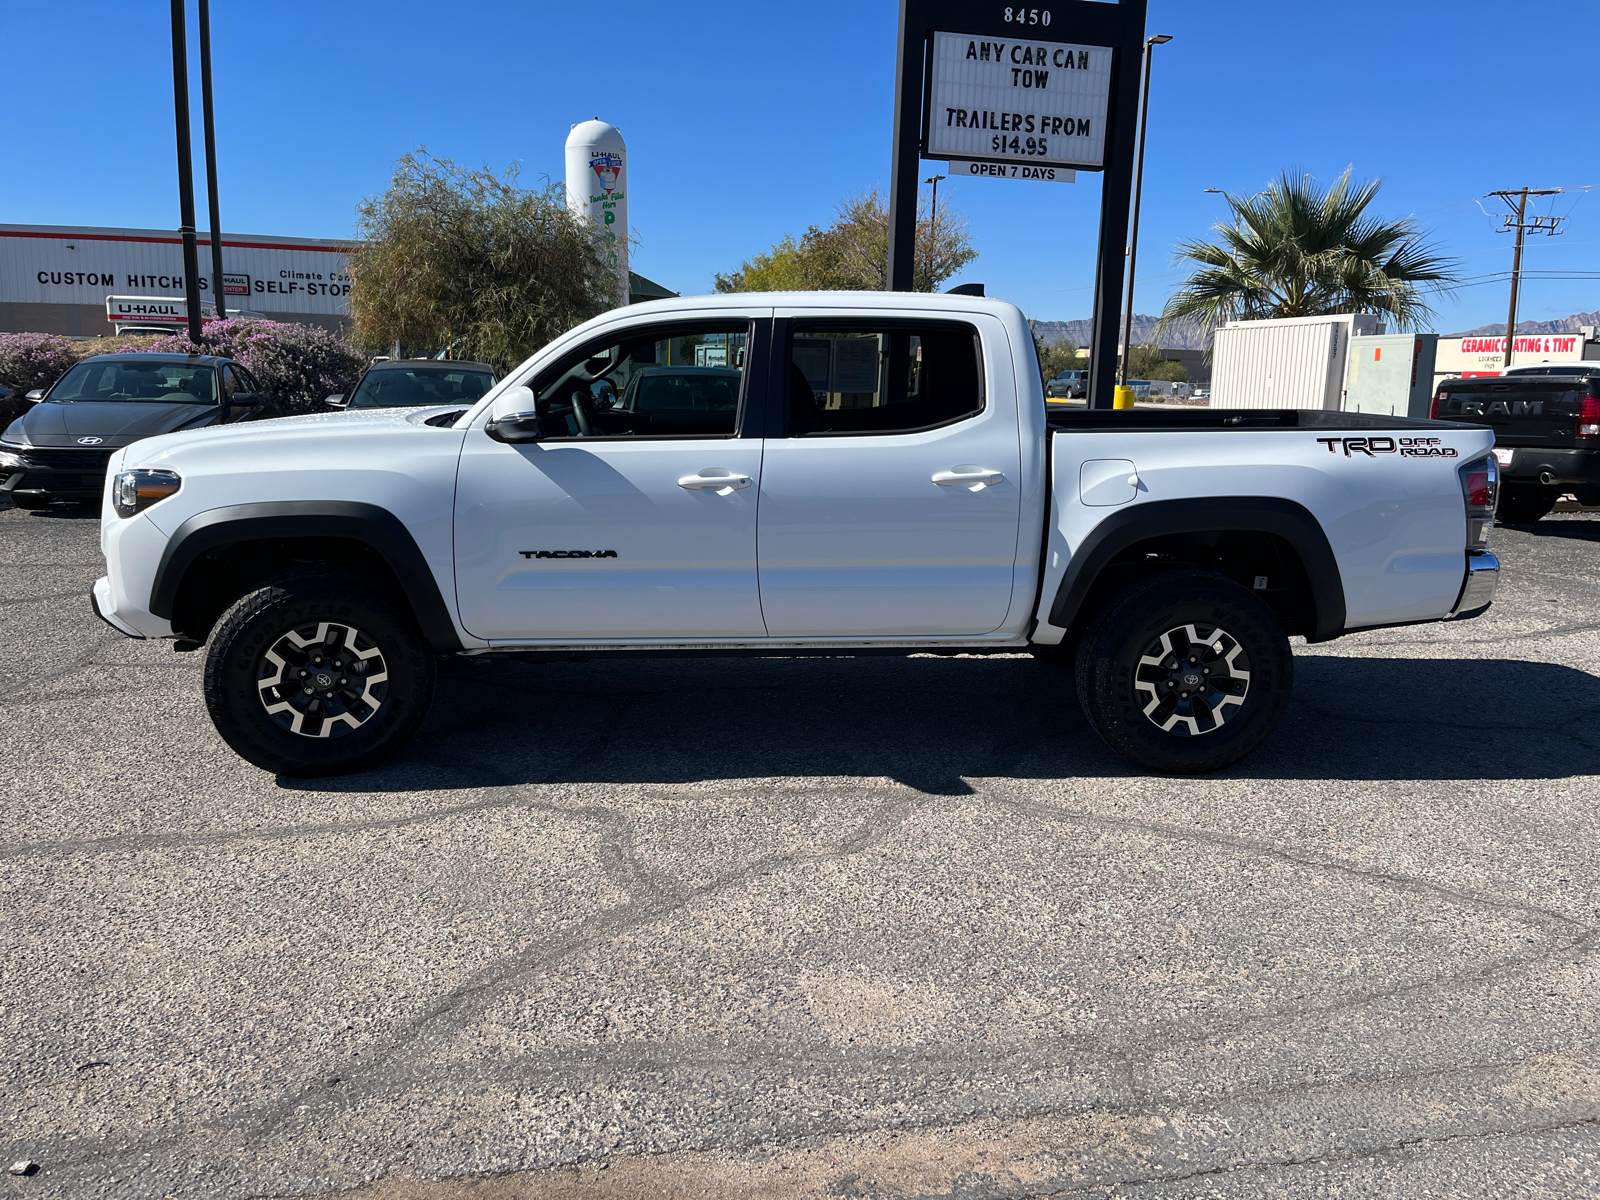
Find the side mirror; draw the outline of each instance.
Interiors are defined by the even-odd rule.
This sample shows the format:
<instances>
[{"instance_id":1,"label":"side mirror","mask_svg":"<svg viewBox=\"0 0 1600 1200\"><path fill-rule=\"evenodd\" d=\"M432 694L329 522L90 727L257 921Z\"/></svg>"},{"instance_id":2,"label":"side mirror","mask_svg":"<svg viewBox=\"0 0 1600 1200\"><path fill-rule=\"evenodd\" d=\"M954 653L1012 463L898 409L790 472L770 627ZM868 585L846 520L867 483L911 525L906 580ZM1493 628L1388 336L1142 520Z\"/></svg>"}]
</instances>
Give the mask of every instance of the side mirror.
<instances>
[{"instance_id":1,"label":"side mirror","mask_svg":"<svg viewBox=\"0 0 1600 1200\"><path fill-rule=\"evenodd\" d=\"M36 388L28 391L25 395L25 399L33 403L37 403L41 401L44 395L44 389L40 388Z\"/></svg>"},{"instance_id":2,"label":"side mirror","mask_svg":"<svg viewBox=\"0 0 1600 1200\"><path fill-rule=\"evenodd\" d=\"M337 394L326 397L324 403L332 408L339 409L347 408L350 403L350 398L343 394Z\"/></svg>"},{"instance_id":3,"label":"side mirror","mask_svg":"<svg viewBox=\"0 0 1600 1200\"><path fill-rule=\"evenodd\" d=\"M486 434L494 440L508 444L521 444L539 441L542 434L535 394L528 386L518 385L502 393L491 406L490 419L485 428Z\"/></svg>"}]
</instances>

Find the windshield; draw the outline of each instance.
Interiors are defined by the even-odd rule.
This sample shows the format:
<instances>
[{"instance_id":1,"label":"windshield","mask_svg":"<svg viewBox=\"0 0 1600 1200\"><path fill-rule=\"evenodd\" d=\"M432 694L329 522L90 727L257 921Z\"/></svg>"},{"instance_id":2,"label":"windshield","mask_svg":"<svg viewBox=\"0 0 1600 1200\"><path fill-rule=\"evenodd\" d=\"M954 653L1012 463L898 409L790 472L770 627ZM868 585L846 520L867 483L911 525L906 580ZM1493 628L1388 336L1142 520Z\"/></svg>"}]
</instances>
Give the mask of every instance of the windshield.
<instances>
[{"instance_id":1,"label":"windshield","mask_svg":"<svg viewBox=\"0 0 1600 1200\"><path fill-rule=\"evenodd\" d=\"M211 365L153 361L146 357L110 360L99 359L80 363L71 368L50 391L47 398L53 402L106 402L215 404L215 373Z\"/></svg>"},{"instance_id":2,"label":"windshield","mask_svg":"<svg viewBox=\"0 0 1600 1200\"><path fill-rule=\"evenodd\" d=\"M474 403L495 384L493 373L483 369L468 369L449 364L427 365L369 370L353 395L350 408L445 405L460 403Z\"/></svg>"}]
</instances>

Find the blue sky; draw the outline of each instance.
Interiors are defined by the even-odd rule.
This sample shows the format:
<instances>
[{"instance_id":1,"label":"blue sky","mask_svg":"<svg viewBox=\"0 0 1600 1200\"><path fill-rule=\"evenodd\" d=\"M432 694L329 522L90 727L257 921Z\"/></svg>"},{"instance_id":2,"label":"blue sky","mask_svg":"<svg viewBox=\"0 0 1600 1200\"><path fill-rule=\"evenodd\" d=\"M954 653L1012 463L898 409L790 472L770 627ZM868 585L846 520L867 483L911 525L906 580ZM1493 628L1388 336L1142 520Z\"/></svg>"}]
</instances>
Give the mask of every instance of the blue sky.
<instances>
[{"instance_id":1,"label":"blue sky","mask_svg":"<svg viewBox=\"0 0 1600 1200\"><path fill-rule=\"evenodd\" d=\"M597 115L619 126L629 143L635 269L682 293L710 290L712 277L790 232L827 221L842 196L888 180L896 4L891 0L816 0L804 6L763 3L404 3L213 2L223 223L230 231L299 236L348 236L358 200L383 189L397 155L419 146L469 165L520 163L526 180L562 177L562 145L571 123ZM1175 36L1155 53L1137 310L1152 313L1182 278L1169 256L1177 240L1203 235L1225 208L1205 187L1254 192L1285 166L1331 179L1345 168L1386 180L1377 205L1387 215L1415 214L1471 277L1509 269L1511 244L1474 200L1497 187L1600 185L1593 120L1600 5L1416 0L1335 8L1287 2L1151 0L1149 30ZM0 19L11 54L0 131L6 174L0 222L174 227L178 222L173 149L168 8L161 4L1 1ZM966 214L979 258L964 275L1045 320L1089 315L1098 214L1099 177L1081 173L1074 185L963 180L939 189ZM1600 189L1559 196L1547 210L1571 214L1564 236L1530 242L1529 269L1600 272ZM1600 281L1529 280L1518 315L1542 320L1600 308ZM1506 283L1472 285L1437 305L1442 333L1505 318ZM196 168L204 207L196 84Z\"/></svg>"}]
</instances>

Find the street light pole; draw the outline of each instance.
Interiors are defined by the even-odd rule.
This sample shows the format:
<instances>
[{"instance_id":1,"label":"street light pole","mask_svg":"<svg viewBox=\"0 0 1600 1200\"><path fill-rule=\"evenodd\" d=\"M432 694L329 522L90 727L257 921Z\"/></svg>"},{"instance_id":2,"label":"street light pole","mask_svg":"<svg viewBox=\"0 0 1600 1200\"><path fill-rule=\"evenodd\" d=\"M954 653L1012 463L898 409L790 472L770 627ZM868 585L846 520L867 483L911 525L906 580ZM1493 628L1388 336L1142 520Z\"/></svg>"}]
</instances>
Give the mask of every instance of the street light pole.
<instances>
[{"instance_id":1,"label":"street light pole","mask_svg":"<svg viewBox=\"0 0 1600 1200\"><path fill-rule=\"evenodd\" d=\"M213 299L217 320L226 319L224 283L218 192L218 174L215 142L209 20L209 0L198 0L198 12L203 110L203 130L207 169Z\"/></svg>"},{"instance_id":2,"label":"street light pole","mask_svg":"<svg viewBox=\"0 0 1600 1200\"><path fill-rule=\"evenodd\" d=\"M1149 94L1153 47L1171 41L1171 35L1153 35L1145 40L1142 89L1132 206L1125 303L1126 309L1122 339L1122 352L1118 383L1126 388L1132 344L1132 326L1138 233Z\"/></svg>"},{"instance_id":3,"label":"street light pole","mask_svg":"<svg viewBox=\"0 0 1600 1200\"><path fill-rule=\"evenodd\" d=\"M175 114L180 204L180 233L182 240L188 331L191 342L199 345L202 325L199 290L199 270L195 221L187 76L185 16L185 0L171 0Z\"/></svg>"},{"instance_id":4,"label":"street light pole","mask_svg":"<svg viewBox=\"0 0 1600 1200\"><path fill-rule=\"evenodd\" d=\"M937 226L937 184L947 176L935 175L924 180L923 182L930 184L932 188L931 217L931 224L936 232Z\"/></svg>"}]
</instances>

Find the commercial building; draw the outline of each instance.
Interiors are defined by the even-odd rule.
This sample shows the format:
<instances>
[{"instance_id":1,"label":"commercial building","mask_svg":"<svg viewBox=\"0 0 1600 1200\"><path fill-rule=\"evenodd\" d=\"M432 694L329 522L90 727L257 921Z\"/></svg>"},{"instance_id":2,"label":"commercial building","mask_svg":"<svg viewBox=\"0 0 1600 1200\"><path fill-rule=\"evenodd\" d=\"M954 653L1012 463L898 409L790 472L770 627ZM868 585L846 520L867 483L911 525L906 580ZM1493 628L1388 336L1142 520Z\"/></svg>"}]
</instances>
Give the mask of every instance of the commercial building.
<instances>
[{"instance_id":1,"label":"commercial building","mask_svg":"<svg viewBox=\"0 0 1600 1200\"><path fill-rule=\"evenodd\" d=\"M105 310L108 296L184 297L182 240L174 231L60 226L0 225L0 332L44 332L74 337L114 333ZM223 233L222 240L226 309L249 310L273 320L341 328L348 315L350 241ZM199 234L200 298L207 307L212 302L210 235ZM631 303L676 295L652 281L630 272Z\"/></svg>"},{"instance_id":2,"label":"commercial building","mask_svg":"<svg viewBox=\"0 0 1600 1200\"><path fill-rule=\"evenodd\" d=\"M173 231L87 227L0 225L0 331L90 336L114 332L106 317L107 296L183 297L185 289L181 238ZM350 283L347 241L223 233L222 240L226 308L252 310L275 320L339 328L346 320ZM202 302L211 303L210 235L199 234Z\"/></svg>"},{"instance_id":3,"label":"commercial building","mask_svg":"<svg viewBox=\"0 0 1600 1200\"><path fill-rule=\"evenodd\" d=\"M1505 338L1500 336L1439 337L1434 367L1435 379L1498 375L1504 368ZM1600 341L1596 340L1596 326L1583 326L1575 333L1547 334L1517 334L1512 351L1512 365L1574 362L1600 359Z\"/></svg>"}]
</instances>

